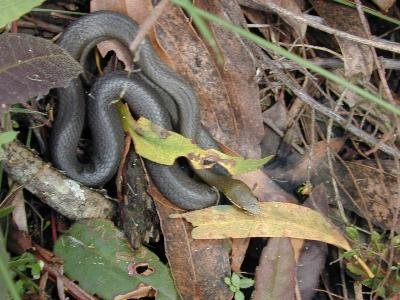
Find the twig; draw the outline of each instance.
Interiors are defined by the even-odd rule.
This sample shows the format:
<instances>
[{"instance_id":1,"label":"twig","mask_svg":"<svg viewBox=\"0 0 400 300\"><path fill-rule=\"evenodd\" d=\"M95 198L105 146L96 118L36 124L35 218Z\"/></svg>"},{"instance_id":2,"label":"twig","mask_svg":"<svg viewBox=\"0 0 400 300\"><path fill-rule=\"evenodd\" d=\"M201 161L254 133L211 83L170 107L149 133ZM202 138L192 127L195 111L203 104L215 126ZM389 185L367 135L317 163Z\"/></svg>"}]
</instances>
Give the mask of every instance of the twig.
<instances>
[{"instance_id":1,"label":"twig","mask_svg":"<svg viewBox=\"0 0 400 300\"><path fill-rule=\"evenodd\" d=\"M343 68L344 64L342 60L335 58L317 58L313 59L309 59L310 62L319 66L329 69L334 69ZM399 70L400 68L400 59L391 59L387 58L379 57L379 61L380 61L384 69L388 69ZM281 58L280 61L280 68L285 69L289 71L300 70L304 70L298 64L289 60Z\"/></svg>"},{"instance_id":2,"label":"twig","mask_svg":"<svg viewBox=\"0 0 400 300\"><path fill-rule=\"evenodd\" d=\"M255 9L270 12L268 11L272 11L278 14L287 18L295 20L317 29L336 36L350 40L373 47L397 53L400 53L400 44L391 42L373 37L370 39L363 38L355 35L350 34L346 32L338 30L322 24L314 19L316 17L296 14L276 4L272 1L262 1L262 3L257 0L238 0L241 5Z\"/></svg>"},{"instance_id":3,"label":"twig","mask_svg":"<svg viewBox=\"0 0 400 300\"><path fill-rule=\"evenodd\" d=\"M59 33L64 31L64 28L60 26L55 25L41 20L27 16L24 16L24 19L35 24L39 27L49 32L55 33Z\"/></svg>"},{"instance_id":4,"label":"twig","mask_svg":"<svg viewBox=\"0 0 400 300\"><path fill-rule=\"evenodd\" d=\"M344 224L348 225L349 223L348 219L346 215L345 210L341 201L341 197L340 196L337 182L335 178L335 174L334 170L333 165L334 156L329 146L331 142L332 134L333 123L333 119L329 119L327 127L326 148L327 154L328 168L330 172L331 176L331 181L334 193L334 199L341 217ZM345 90L341 96L336 103L334 110L335 114L343 104L343 99L345 96Z\"/></svg>"},{"instance_id":5,"label":"twig","mask_svg":"<svg viewBox=\"0 0 400 300\"><path fill-rule=\"evenodd\" d=\"M23 187L38 197L44 202L65 216L71 219L94 218L106 218L111 217L114 212L114 207L112 202L100 193L79 184L61 173L42 161L39 157L18 142L13 142L5 146L5 157L4 166L5 170L12 179L23 185Z\"/></svg>"},{"instance_id":6,"label":"twig","mask_svg":"<svg viewBox=\"0 0 400 300\"><path fill-rule=\"evenodd\" d=\"M154 25L163 12L166 8L169 3L169 0L161 0L154 8L149 15L142 24L141 24L136 36L129 46L129 50L132 52L136 50L147 34Z\"/></svg>"},{"instance_id":7,"label":"twig","mask_svg":"<svg viewBox=\"0 0 400 300\"><path fill-rule=\"evenodd\" d=\"M385 73L380 61L379 60L376 52L374 48L371 47L371 49L373 57L377 70L383 89L386 95L387 100L393 104L396 104L395 99L394 101L393 96L386 79ZM369 25L364 13L361 2L358 0L356 0L356 4L357 10L365 32L367 37L371 39L372 37ZM391 114L389 115L396 127L397 132L399 131L400 127L400 120L395 114Z\"/></svg>"},{"instance_id":8,"label":"twig","mask_svg":"<svg viewBox=\"0 0 400 300\"><path fill-rule=\"evenodd\" d=\"M301 88L298 84L276 66L279 66L280 62L275 61L268 57L265 53L259 52L265 62L263 66L268 65L264 68L269 69L274 68L277 75L278 80L289 88L300 99L307 104L313 109L332 119L339 124L346 130L359 138L368 144L375 146L376 144L379 148L379 149L388 154L395 157L400 157L400 152L398 149L381 142L381 141L372 136L361 129L351 124L349 124L347 120L338 114L322 104L318 102Z\"/></svg>"}]
</instances>

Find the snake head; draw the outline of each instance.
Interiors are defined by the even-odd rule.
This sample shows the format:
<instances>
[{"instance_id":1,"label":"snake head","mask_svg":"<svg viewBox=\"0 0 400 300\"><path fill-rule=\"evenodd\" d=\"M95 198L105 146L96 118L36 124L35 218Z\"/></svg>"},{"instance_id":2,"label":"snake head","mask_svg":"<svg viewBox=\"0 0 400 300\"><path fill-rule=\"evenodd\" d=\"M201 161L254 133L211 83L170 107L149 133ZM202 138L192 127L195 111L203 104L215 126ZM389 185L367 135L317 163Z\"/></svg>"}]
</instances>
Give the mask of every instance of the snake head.
<instances>
[{"instance_id":1,"label":"snake head","mask_svg":"<svg viewBox=\"0 0 400 300\"><path fill-rule=\"evenodd\" d=\"M225 195L231 203L241 209L246 213L252 215L256 215L260 214L260 209L258 204L259 202L252 192L248 186L239 180L238 179L236 184L232 185L230 189L225 191Z\"/></svg>"}]
</instances>

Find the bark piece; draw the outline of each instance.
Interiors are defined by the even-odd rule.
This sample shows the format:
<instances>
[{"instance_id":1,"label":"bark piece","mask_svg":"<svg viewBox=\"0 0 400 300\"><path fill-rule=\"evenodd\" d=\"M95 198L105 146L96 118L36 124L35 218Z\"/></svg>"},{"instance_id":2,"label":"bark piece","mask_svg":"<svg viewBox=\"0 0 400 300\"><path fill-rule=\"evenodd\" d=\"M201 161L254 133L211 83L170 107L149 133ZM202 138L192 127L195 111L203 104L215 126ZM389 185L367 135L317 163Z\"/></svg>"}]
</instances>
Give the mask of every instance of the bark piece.
<instances>
[{"instance_id":1,"label":"bark piece","mask_svg":"<svg viewBox=\"0 0 400 300\"><path fill-rule=\"evenodd\" d=\"M4 167L9 176L19 183L26 189L39 198L45 203L50 206L63 215L71 219L96 218L108 218L112 216L114 212L114 206L112 202L103 195L78 183L62 174L48 164L43 162L40 158L31 151L27 149L19 142L13 142L5 146L5 156Z\"/></svg>"}]
</instances>

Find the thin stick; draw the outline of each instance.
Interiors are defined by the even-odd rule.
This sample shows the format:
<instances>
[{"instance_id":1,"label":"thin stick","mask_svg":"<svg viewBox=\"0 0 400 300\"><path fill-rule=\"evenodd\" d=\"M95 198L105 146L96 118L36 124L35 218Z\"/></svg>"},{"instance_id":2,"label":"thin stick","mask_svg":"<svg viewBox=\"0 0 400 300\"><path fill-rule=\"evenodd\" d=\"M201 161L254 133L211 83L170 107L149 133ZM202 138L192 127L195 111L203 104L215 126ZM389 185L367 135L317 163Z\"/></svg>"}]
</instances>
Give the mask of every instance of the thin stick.
<instances>
[{"instance_id":1,"label":"thin stick","mask_svg":"<svg viewBox=\"0 0 400 300\"><path fill-rule=\"evenodd\" d=\"M316 58L314 59L309 59L309 61L315 64L324 68L330 69L334 69L343 68L344 64L342 60L335 58ZM378 58L382 65L384 69L388 69L399 70L400 68L400 60L396 59L382 58L384 57L378 57ZM296 63L286 59L281 59L279 68L285 69L289 71L298 70L305 70Z\"/></svg>"},{"instance_id":2,"label":"thin stick","mask_svg":"<svg viewBox=\"0 0 400 300\"><path fill-rule=\"evenodd\" d=\"M161 0L154 8L149 15L141 25L136 36L129 46L129 50L132 52L136 50L141 43L143 41L147 34L155 24L157 20L161 15L166 8L169 3L169 0Z\"/></svg>"},{"instance_id":3,"label":"thin stick","mask_svg":"<svg viewBox=\"0 0 400 300\"><path fill-rule=\"evenodd\" d=\"M396 157L400 157L400 152L399 150L380 141L374 137L367 133L361 129L351 124L344 118L337 113L322 104L318 102L301 88L298 84L282 71L279 67L280 63L273 60L266 55L259 52L261 54L266 66L264 67L269 69L274 68L278 76L277 77L279 81L285 85L300 99L307 104L313 109L332 119L339 124L345 129L365 142L371 145L377 145L379 149L390 155Z\"/></svg>"},{"instance_id":4,"label":"thin stick","mask_svg":"<svg viewBox=\"0 0 400 300\"><path fill-rule=\"evenodd\" d=\"M309 17L303 14L296 14L276 4L272 1L264 1L261 3L256 0L238 0L241 5L255 9L270 12L268 11L272 11L280 15L300 22L305 23L309 26L333 35L350 40L373 47L397 53L400 53L400 44L391 42L373 37L370 39L363 38L355 35L350 34L346 32L338 30L322 24L318 21L312 16Z\"/></svg>"}]
</instances>

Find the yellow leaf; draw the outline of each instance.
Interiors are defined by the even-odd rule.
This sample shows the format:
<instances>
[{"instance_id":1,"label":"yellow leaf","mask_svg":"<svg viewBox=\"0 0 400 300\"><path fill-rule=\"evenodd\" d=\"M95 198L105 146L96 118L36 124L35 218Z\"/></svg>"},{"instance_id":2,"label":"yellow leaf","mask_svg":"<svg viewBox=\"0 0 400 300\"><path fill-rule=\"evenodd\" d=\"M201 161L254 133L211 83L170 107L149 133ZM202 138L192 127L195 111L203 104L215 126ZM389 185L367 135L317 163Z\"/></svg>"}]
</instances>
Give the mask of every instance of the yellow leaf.
<instances>
[{"instance_id":1,"label":"yellow leaf","mask_svg":"<svg viewBox=\"0 0 400 300\"><path fill-rule=\"evenodd\" d=\"M259 202L260 214L251 216L232 206L228 205L223 205L215 206L204 209L171 216L175 218L179 217L183 217L194 226L192 233L192 237L196 239L212 239L235 238L258 237L286 237L304 239L315 240L331 244L349 251L351 248L344 236L319 213L311 209L296 204L277 202Z\"/></svg>"},{"instance_id":2,"label":"yellow leaf","mask_svg":"<svg viewBox=\"0 0 400 300\"><path fill-rule=\"evenodd\" d=\"M345 238L336 227L329 223L324 216L316 211L303 206L290 203L274 202L259 202L259 214L255 215L251 215L247 214L233 206L227 205L221 205L184 213L171 215L170 218L184 218L193 225L192 236L195 239L214 239L235 238L258 237L284 237L313 240L319 241L334 245L347 251L351 251L351 246ZM375 277L370 269L358 256L354 255L354 258L370 278Z\"/></svg>"},{"instance_id":3,"label":"yellow leaf","mask_svg":"<svg viewBox=\"0 0 400 300\"><path fill-rule=\"evenodd\" d=\"M131 116L127 107L121 103L116 103L117 107L122 118L124 130L128 132L134 141L136 151L140 156L157 163L168 165L172 165L178 157L187 157L191 162L194 168L200 169L209 168L215 163L217 163L225 168L230 174L235 175L244 173L258 169L270 160L272 156L266 157L262 159L247 159L237 156L230 156L214 149L204 150L190 140L174 132L166 130L152 123L147 118L140 118L136 122Z\"/></svg>"}]
</instances>

